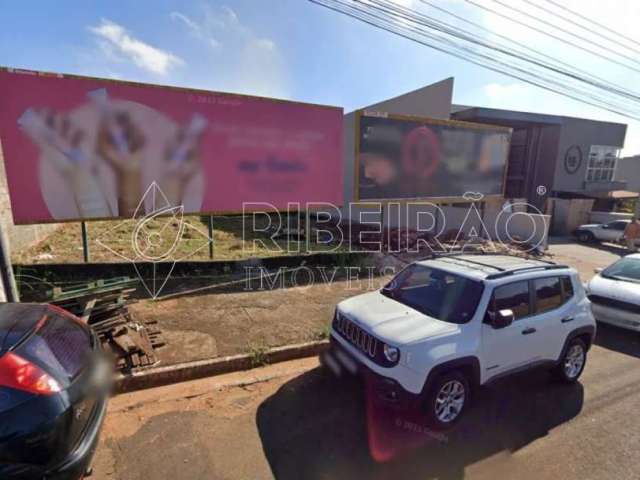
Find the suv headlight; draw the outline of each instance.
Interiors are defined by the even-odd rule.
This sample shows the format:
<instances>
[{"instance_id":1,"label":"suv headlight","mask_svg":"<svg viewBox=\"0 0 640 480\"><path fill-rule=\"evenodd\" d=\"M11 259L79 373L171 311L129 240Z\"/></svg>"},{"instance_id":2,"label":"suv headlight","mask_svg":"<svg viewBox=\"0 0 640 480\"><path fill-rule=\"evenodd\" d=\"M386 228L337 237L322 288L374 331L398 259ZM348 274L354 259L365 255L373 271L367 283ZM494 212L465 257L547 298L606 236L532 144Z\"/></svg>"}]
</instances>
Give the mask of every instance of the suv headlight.
<instances>
[{"instance_id":1,"label":"suv headlight","mask_svg":"<svg viewBox=\"0 0 640 480\"><path fill-rule=\"evenodd\" d=\"M384 343L383 350L384 355L386 359L386 360L393 364L399 363L398 362L400 357L400 352L398 348L385 344Z\"/></svg>"}]
</instances>

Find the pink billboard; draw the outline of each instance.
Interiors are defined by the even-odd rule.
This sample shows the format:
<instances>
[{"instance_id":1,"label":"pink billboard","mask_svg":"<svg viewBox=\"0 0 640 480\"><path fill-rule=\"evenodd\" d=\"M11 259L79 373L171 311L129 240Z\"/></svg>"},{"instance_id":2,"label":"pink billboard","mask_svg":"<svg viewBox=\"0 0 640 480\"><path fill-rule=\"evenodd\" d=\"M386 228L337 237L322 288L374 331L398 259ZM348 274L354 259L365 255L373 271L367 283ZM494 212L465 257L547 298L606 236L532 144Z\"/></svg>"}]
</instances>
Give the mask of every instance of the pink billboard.
<instances>
[{"instance_id":1,"label":"pink billboard","mask_svg":"<svg viewBox=\"0 0 640 480\"><path fill-rule=\"evenodd\" d=\"M183 208L185 213L240 213L246 203L269 203L279 210L313 201L342 205L342 109L338 108L247 96L11 69L0 69L0 134L14 222L20 224L92 219L130 218L145 207L144 195L153 184L169 204Z\"/></svg>"}]
</instances>

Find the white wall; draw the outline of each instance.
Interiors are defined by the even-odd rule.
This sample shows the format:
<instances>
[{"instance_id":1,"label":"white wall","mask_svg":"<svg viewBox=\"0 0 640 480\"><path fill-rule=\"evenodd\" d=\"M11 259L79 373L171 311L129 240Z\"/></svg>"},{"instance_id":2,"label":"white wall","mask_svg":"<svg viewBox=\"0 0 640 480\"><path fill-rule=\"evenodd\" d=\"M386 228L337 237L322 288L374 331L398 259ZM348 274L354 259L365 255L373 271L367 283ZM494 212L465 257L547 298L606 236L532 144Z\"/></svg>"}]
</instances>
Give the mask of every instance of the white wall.
<instances>
[{"instance_id":1,"label":"white wall","mask_svg":"<svg viewBox=\"0 0 640 480\"><path fill-rule=\"evenodd\" d=\"M11 209L7 181L5 173L4 160L1 144L0 145L0 226L4 231L8 239L9 247L11 251L19 251L28 247L38 242L55 230L59 228L60 224L51 224L20 226L14 225Z\"/></svg>"}]
</instances>

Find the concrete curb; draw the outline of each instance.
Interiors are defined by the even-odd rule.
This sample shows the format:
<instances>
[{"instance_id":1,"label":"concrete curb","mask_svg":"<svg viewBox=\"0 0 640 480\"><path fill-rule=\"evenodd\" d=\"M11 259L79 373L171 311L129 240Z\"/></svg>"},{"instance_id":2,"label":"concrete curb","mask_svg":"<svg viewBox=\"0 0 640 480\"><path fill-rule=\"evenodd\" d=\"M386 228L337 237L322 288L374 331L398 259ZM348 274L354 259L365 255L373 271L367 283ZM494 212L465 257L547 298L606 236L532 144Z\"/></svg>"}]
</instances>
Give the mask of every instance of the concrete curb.
<instances>
[{"instance_id":1,"label":"concrete curb","mask_svg":"<svg viewBox=\"0 0 640 480\"><path fill-rule=\"evenodd\" d=\"M164 366L156 367L126 375L118 374L115 380L115 393L124 393L202 378L228 373L255 368L255 355L246 354L194 361ZM327 349L329 344L328 340L323 340L272 348L266 351L261 357L264 363L271 364L318 355Z\"/></svg>"}]
</instances>

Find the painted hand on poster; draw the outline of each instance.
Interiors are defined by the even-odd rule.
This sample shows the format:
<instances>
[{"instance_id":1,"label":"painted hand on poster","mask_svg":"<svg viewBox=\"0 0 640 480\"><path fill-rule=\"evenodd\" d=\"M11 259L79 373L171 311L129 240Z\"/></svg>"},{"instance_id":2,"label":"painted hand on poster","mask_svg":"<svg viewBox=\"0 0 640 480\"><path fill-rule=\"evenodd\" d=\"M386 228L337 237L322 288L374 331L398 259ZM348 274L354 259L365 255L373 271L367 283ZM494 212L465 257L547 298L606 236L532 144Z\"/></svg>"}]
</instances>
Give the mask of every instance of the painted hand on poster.
<instances>
[{"instance_id":1,"label":"painted hand on poster","mask_svg":"<svg viewBox=\"0 0 640 480\"><path fill-rule=\"evenodd\" d=\"M58 112L48 109L37 111L27 108L18 121L20 127L40 149L40 188L47 207L55 219L84 218L133 217L137 212L152 211L152 207L145 200L141 211L138 207L148 186L154 182L163 189L172 205L182 205L192 211L199 211L202 202L203 186L199 144L207 125L205 118L195 113L187 125L180 126L160 112L139 103L109 99L106 89L97 89L86 94L90 101L68 112Z\"/></svg>"},{"instance_id":2,"label":"painted hand on poster","mask_svg":"<svg viewBox=\"0 0 640 480\"><path fill-rule=\"evenodd\" d=\"M203 116L195 114L188 125L178 128L175 135L168 140L164 154L163 175L159 183L160 187L169 201L173 205L183 205L185 193L188 184L201 169L199 146L201 138L207 126L207 121Z\"/></svg>"},{"instance_id":3,"label":"painted hand on poster","mask_svg":"<svg viewBox=\"0 0 640 480\"><path fill-rule=\"evenodd\" d=\"M69 116L46 109L38 111L27 109L18 121L24 132L40 147L43 160L57 171L65 184L66 189L70 192L73 198L73 205L81 217L92 217L96 218L113 216L113 211L100 184L96 181L97 177L97 171L95 158L86 147L86 132L76 126Z\"/></svg>"},{"instance_id":4,"label":"painted hand on poster","mask_svg":"<svg viewBox=\"0 0 640 480\"><path fill-rule=\"evenodd\" d=\"M183 205L185 214L244 211L246 203L265 202L277 209L286 209L293 203L324 202L343 205L342 109L338 108L240 95L4 68L0 67L0 134L13 217L16 224L138 217L132 212L141 198L144 202L138 212L145 216L154 211L153 201L143 195L153 183L163 190L173 206ZM46 123L49 116L55 117L55 128ZM52 112L40 115L42 107L48 107ZM74 136L75 129L83 133Z\"/></svg>"},{"instance_id":5,"label":"painted hand on poster","mask_svg":"<svg viewBox=\"0 0 640 480\"><path fill-rule=\"evenodd\" d=\"M138 127L133 123L129 115L125 112L114 112L103 117L98 128L96 150L99 156L108 163L116 177L118 215L132 217L141 198L142 188L141 168L143 151L145 139Z\"/></svg>"}]
</instances>

